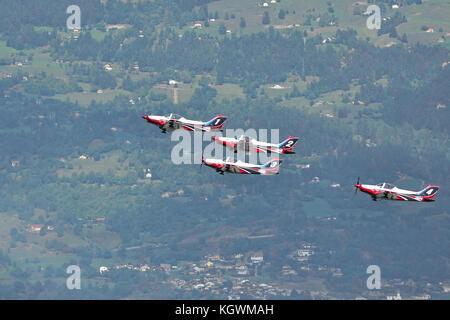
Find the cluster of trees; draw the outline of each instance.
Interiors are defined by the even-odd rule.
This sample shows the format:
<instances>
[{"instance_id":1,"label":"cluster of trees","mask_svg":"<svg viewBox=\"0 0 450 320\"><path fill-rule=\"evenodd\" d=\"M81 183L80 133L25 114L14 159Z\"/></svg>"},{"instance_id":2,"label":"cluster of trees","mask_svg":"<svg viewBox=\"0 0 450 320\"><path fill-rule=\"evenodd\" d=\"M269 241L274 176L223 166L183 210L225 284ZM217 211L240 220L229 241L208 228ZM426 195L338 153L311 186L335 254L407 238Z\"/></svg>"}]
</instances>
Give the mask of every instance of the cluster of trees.
<instances>
[{"instance_id":1,"label":"cluster of trees","mask_svg":"<svg viewBox=\"0 0 450 320\"><path fill-rule=\"evenodd\" d=\"M75 80L71 80L66 83L65 81L54 77L44 74L38 77L34 78L27 81L24 86L27 93L42 96L52 96L56 94L63 94L71 92L80 92L83 90Z\"/></svg>"},{"instance_id":2,"label":"cluster of trees","mask_svg":"<svg viewBox=\"0 0 450 320\"><path fill-rule=\"evenodd\" d=\"M398 36L397 32L396 27L402 23L406 23L407 21L406 16L405 16L398 12L396 12L392 17L388 17L381 25L381 27L377 32L378 36L380 36L384 34L388 34L392 38L397 38ZM404 37L401 38L404 39ZM403 41L406 42L408 41Z\"/></svg>"}]
</instances>

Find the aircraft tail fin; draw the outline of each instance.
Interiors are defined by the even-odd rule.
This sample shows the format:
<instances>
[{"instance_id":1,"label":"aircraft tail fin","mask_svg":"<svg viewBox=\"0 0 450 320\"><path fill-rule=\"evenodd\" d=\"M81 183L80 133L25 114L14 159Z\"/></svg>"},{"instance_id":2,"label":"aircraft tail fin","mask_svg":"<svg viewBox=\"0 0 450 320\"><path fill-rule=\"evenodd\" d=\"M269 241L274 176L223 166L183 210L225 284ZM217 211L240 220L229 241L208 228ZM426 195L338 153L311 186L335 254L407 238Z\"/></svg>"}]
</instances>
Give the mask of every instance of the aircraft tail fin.
<instances>
[{"instance_id":1,"label":"aircraft tail fin","mask_svg":"<svg viewBox=\"0 0 450 320\"><path fill-rule=\"evenodd\" d=\"M280 143L278 147L282 149L283 149L283 153L295 153L293 150L294 147L297 142L298 142L299 138L291 136Z\"/></svg>"},{"instance_id":2,"label":"aircraft tail fin","mask_svg":"<svg viewBox=\"0 0 450 320\"><path fill-rule=\"evenodd\" d=\"M417 193L418 196L420 196L424 197L424 200L432 201L434 197L439 189L439 186L431 185L429 185Z\"/></svg>"},{"instance_id":3,"label":"aircraft tail fin","mask_svg":"<svg viewBox=\"0 0 450 320\"><path fill-rule=\"evenodd\" d=\"M224 123L227 119L227 117L222 115L218 115L216 116L204 124L205 127L210 127L216 129L221 129Z\"/></svg>"},{"instance_id":4,"label":"aircraft tail fin","mask_svg":"<svg viewBox=\"0 0 450 320\"><path fill-rule=\"evenodd\" d=\"M273 158L265 164L261 166L261 169L265 169L266 170L266 174L277 174L283 161L282 159L277 158Z\"/></svg>"}]
</instances>

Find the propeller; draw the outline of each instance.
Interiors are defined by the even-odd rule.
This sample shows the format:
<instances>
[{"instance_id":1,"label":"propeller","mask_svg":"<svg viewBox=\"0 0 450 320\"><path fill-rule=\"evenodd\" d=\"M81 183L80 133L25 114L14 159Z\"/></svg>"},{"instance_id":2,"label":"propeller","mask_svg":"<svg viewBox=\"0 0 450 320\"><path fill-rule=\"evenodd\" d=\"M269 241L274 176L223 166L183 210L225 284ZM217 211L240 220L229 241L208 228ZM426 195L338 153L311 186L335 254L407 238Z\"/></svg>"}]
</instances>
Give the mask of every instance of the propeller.
<instances>
[{"instance_id":1,"label":"propeller","mask_svg":"<svg viewBox=\"0 0 450 320\"><path fill-rule=\"evenodd\" d=\"M360 183L360 178L358 175L357 184L356 182L355 188L355 192L354 194L355 196L358 190L358 187L356 185L359 185Z\"/></svg>"}]
</instances>

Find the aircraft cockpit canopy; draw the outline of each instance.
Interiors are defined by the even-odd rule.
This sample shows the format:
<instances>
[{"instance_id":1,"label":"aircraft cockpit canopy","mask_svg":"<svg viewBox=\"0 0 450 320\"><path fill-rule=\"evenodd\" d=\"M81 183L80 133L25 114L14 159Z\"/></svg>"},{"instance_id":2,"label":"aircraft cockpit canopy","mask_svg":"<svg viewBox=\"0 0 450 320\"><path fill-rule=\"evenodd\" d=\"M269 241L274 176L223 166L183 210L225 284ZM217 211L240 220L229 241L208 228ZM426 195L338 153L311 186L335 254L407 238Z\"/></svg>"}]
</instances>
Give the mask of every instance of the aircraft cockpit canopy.
<instances>
[{"instance_id":1,"label":"aircraft cockpit canopy","mask_svg":"<svg viewBox=\"0 0 450 320\"><path fill-rule=\"evenodd\" d=\"M168 114L166 114L165 117L169 118L171 120L178 120L182 118L184 118L184 117L178 114L172 113Z\"/></svg>"},{"instance_id":2,"label":"aircraft cockpit canopy","mask_svg":"<svg viewBox=\"0 0 450 320\"><path fill-rule=\"evenodd\" d=\"M391 189L395 188L395 186L388 183L381 183L377 184L378 187L386 189Z\"/></svg>"},{"instance_id":3,"label":"aircraft cockpit canopy","mask_svg":"<svg viewBox=\"0 0 450 320\"><path fill-rule=\"evenodd\" d=\"M241 140L250 141L251 139L251 137L244 135L242 135L237 139Z\"/></svg>"}]
</instances>

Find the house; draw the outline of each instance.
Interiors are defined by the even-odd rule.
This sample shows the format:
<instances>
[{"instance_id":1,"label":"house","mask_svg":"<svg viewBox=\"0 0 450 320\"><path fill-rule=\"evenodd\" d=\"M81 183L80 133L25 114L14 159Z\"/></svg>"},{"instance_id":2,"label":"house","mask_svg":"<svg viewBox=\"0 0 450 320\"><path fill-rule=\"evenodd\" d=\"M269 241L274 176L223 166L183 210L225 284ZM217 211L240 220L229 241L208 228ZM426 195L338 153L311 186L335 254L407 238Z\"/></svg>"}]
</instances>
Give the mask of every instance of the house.
<instances>
[{"instance_id":1,"label":"house","mask_svg":"<svg viewBox=\"0 0 450 320\"><path fill-rule=\"evenodd\" d=\"M104 67L105 70L110 71L112 70L112 68L110 64L105 64Z\"/></svg>"},{"instance_id":2,"label":"house","mask_svg":"<svg viewBox=\"0 0 450 320\"><path fill-rule=\"evenodd\" d=\"M84 160L88 159L87 158L87 156L85 155L81 155L79 158L79 159Z\"/></svg>"},{"instance_id":3,"label":"house","mask_svg":"<svg viewBox=\"0 0 450 320\"><path fill-rule=\"evenodd\" d=\"M304 271L310 271L310 267L308 266L301 266L300 269Z\"/></svg>"},{"instance_id":4,"label":"house","mask_svg":"<svg viewBox=\"0 0 450 320\"><path fill-rule=\"evenodd\" d=\"M332 188L338 188L342 186L338 183L334 183L330 185Z\"/></svg>"},{"instance_id":5,"label":"house","mask_svg":"<svg viewBox=\"0 0 450 320\"><path fill-rule=\"evenodd\" d=\"M169 80L169 85L174 85L178 84L178 82L174 80Z\"/></svg>"},{"instance_id":6,"label":"house","mask_svg":"<svg viewBox=\"0 0 450 320\"><path fill-rule=\"evenodd\" d=\"M20 163L20 161L18 160L12 160L11 163L12 168L13 167L17 167Z\"/></svg>"},{"instance_id":7,"label":"house","mask_svg":"<svg viewBox=\"0 0 450 320\"><path fill-rule=\"evenodd\" d=\"M329 118L333 118L336 116L332 113L328 113L330 112L326 113L320 113L322 114L326 117Z\"/></svg>"},{"instance_id":8,"label":"house","mask_svg":"<svg viewBox=\"0 0 450 320\"><path fill-rule=\"evenodd\" d=\"M316 183L320 182L320 178L316 176L317 177L315 177L309 182L312 183Z\"/></svg>"},{"instance_id":9,"label":"house","mask_svg":"<svg viewBox=\"0 0 450 320\"><path fill-rule=\"evenodd\" d=\"M280 90L278 89L284 89L284 87L277 84L278 85L273 85L273 86L269 88L274 89Z\"/></svg>"},{"instance_id":10,"label":"house","mask_svg":"<svg viewBox=\"0 0 450 320\"><path fill-rule=\"evenodd\" d=\"M371 141L371 139L366 139L366 147L370 148L371 147L376 147L377 144Z\"/></svg>"},{"instance_id":11,"label":"house","mask_svg":"<svg viewBox=\"0 0 450 320\"><path fill-rule=\"evenodd\" d=\"M145 272L151 269L150 266L149 266L146 264L142 265L139 269L141 272Z\"/></svg>"},{"instance_id":12,"label":"house","mask_svg":"<svg viewBox=\"0 0 450 320\"><path fill-rule=\"evenodd\" d=\"M240 275L248 275L248 270L247 266L243 265L241 266L236 267L237 274Z\"/></svg>"},{"instance_id":13,"label":"house","mask_svg":"<svg viewBox=\"0 0 450 320\"><path fill-rule=\"evenodd\" d=\"M427 293L417 296L413 296L412 299L415 300L429 300L431 299L431 295L429 294L425 294Z\"/></svg>"},{"instance_id":14,"label":"house","mask_svg":"<svg viewBox=\"0 0 450 320\"><path fill-rule=\"evenodd\" d=\"M307 249L298 249L297 252L298 256L301 257L308 257L314 254L315 253L311 250Z\"/></svg>"},{"instance_id":15,"label":"house","mask_svg":"<svg viewBox=\"0 0 450 320\"><path fill-rule=\"evenodd\" d=\"M103 92L103 90L102 89L98 89L97 92L98 94L102 94Z\"/></svg>"},{"instance_id":16,"label":"house","mask_svg":"<svg viewBox=\"0 0 450 320\"><path fill-rule=\"evenodd\" d=\"M268 7L269 5L266 1L264 4L263 2L263 7Z\"/></svg>"},{"instance_id":17,"label":"house","mask_svg":"<svg viewBox=\"0 0 450 320\"><path fill-rule=\"evenodd\" d=\"M202 24L200 23L195 23L193 26L193 28L202 28Z\"/></svg>"},{"instance_id":18,"label":"house","mask_svg":"<svg viewBox=\"0 0 450 320\"><path fill-rule=\"evenodd\" d=\"M445 293L446 293L450 292L450 282L440 282L439 284L442 288Z\"/></svg>"},{"instance_id":19,"label":"house","mask_svg":"<svg viewBox=\"0 0 450 320\"><path fill-rule=\"evenodd\" d=\"M109 269L105 266L101 266L99 269L100 274L104 274L103 273L108 271Z\"/></svg>"},{"instance_id":20,"label":"house","mask_svg":"<svg viewBox=\"0 0 450 320\"><path fill-rule=\"evenodd\" d=\"M282 268L282 274L285 275L297 275L297 272L295 270L294 271L290 265L284 265Z\"/></svg>"},{"instance_id":21,"label":"house","mask_svg":"<svg viewBox=\"0 0 450 320\"><path fill-rule=\"evenodd\" d=\"M425 31L428 33L434 33L434 28L430 27Z\"/></svg>"},{"instance_id":22,"label":"house","mask_svg":"<svg viewBox=\"0 0 450 320\"><path fill-rule=\"evenodd\" d=\"M252 262L253 263L259 263L263 262L263 253L259 253L252 255L250 258L250 259Z\"/></svg>"},{"instance_id":23,"label":"house","mask_svg":"<svg viewBox=\"0 0 450 320\"><path fill-rule=\"evenodd\" d=\"M396 296L388 296L386 297L388 301L389 300L402 300L402 298L399 292L398 291Z\"/></svg>"},{"instance_id":24,"label":"house","mask_svg":"<svg viewBox=\"0 0 450 320\"><path fill-rule=\"evenodd\" d=\"M213 261L217 261L221 259L220 255L216 254L212 254L214 255L207 255L206 257Z\"/></svg>"},{"instance_id":25,"label":"house","mask_svg":"<svg viewBox=\"0 0 450 320\"><path fill-rule=\"evenodd\" d=\"M342 277L343 275L342 270L339 268L332 268L331 270L333 278L334 277Z\"/></svg>"},{"instance_id":26,"label":"house","mask_svg":"<svg viewBox=\"0 0 450 320\"><path fill-rule=\"evenodd\" d=\"M162 268L165 272L169 272L171 270L171 266L170 264L166 264L162 263L164 264L160 264L161 270Z\"/></svg>"},{"instance_id":27,"label":"house","mask_svg":"<svg viewBox=\"0 0 450 320\"><path fill-rule=\"evenodd\" d=\"M392 7L392 9L398 9L399 7L399 5L397 4L393 4Z\"/></svg>"},{"instance_id":28,"label":"house","mask_svg":"<svg viewBox=\"0 0 450 320\"><path fill-rule=\"evenodd\" d=\"M32 232L40 232L41 230L44 226L42 225L31 225L30 229L31 229Z\"/></svg>"}]
</instances>

